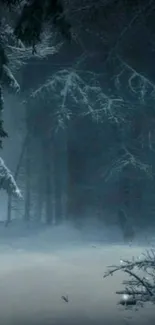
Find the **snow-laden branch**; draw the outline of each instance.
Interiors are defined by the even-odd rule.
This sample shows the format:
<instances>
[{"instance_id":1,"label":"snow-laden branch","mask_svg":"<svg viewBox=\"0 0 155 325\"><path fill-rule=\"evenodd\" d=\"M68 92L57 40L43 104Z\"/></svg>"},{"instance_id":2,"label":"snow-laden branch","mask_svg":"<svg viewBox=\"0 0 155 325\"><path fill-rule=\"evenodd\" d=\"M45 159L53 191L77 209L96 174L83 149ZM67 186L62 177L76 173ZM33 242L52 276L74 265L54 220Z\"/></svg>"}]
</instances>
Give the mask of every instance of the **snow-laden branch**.
<instances>
[{"instance_id":1,"label":"snow-laden branch","mask_svg":"<svg viewBox=\"0 0 155 325\"><path fill-rule=\"evenodd\" d=\"M27 63L31 58L43 59L50 55L52 55L58 52L63 44L63 42L61 42L57 44L56 45L54 41L55 39L55 34L50 32L48 28L45 29L42 35L42 42L39 43L35 48L35 52L32 51L32 47L29 46L27 47L19 40L15 37L13 29L7 24L5 20L4 19L0 27L0 40L2 45L5 49L5 52L7 56L8 60L8 64L11 70L15 71L23 65Z\"/></svg>"},{"instance_id":2,"label":"snow-laden branch","mask_svg":"<svg viewBox=\"0 0 155 325\"><path fill-rule=\"evenodd\" d=\"M94 103L95 109L92 111L88 111L86 114L92 113L93 118L97 121L101 121L106 117L107 117L109 121L116 122L114 123L118 124L122 122L125 122L125 112L123 112L123 108L124 110L126 105L122 98L109 96L104 93L101 87L89 87L87 90L87 91L93 93L93 91L95 96L96 94L96 98ZM90 96L91 98L91 93Z\"/></svg>"},{"instance_id":3,"label":"snow-laden branch","mask_svg":"<svg viewBox=\"0 0 155 325\"><path fill-rule=\"evenodd\" d=\"M0 189L6 190L8 194L16 195L14 196L21 198L21 193L10 171L6 166L1 157L0 159Z\"/></svg>"},{"instance_id":4,"label":"snow-laden branch","mask_svg":"<svg viewBox=\"0 0 155 325\"><path fill-rule=\"evenodd\" d=\"M23 65L29 62L30 59L34 58L38 59L42 59L59 51L60 48L64 42L54 45L52 41L52 36L54 42L54 34L49 33L48 27L44 30L42 42L36 47L36 51L33 55L32 51L32 47L25 47L21 41L17 39L11 26L7 23L4 18L0 23L0 114L4 108L3 91L3 86L10 87L14 92L19 92L20 86L17 81L14 75L14 72ZM1 138L7 135L3 130L0 124L0 138ZM0 117L1 121L2 119L1 115ZM0 139L0 143L2 142Z\"/></svg>"},{"instance_id":5,"label":"snow-laden branch","mask_svg":"<svg viewBox=\"0 0 155 325\"><path fill-rule=\"evenodd\" d=\"M63 124L63 120L69 120L72 115L91 115L93 119L100 122L106 117L114 122L118 123L124 119L123 115L122 110L125 106L123 99L115 97L111 97L105 94L98 80L98 76L94 73L87 71L83 75L81 71L73 67L71 68L60 70L53 75L46 83L42 85L31 94L31 98L43 98L41 99L50 98L51 101L56 103L55 115L57 115L57 119L59 124ZM72 111L68 108L73 107ZM76 107L75 111L73 109Z\"/></svg>"},{"instance_id":6,"label":"snow-laden branch","mask_svg":"<svg viewBox=\"0 0 155 325\"><path fill-rule=\"evenodd\" d=\"M146 98L147 95L151 95L154 99L155 93L155 84L141 73L137 72L133 67L128 64L128 63L118 56L117 57L118 59L121 65L120 64L120 69L119 73L115 76L115 84L117 87L120 86L121 82L121 78L122 78L124 74L128 73L129 74L128 81L128 86L129 90L138 96L138 100L139 99L144 102Z\"/></svg>"},{"instance_id":7,"label":"snow-laden branch","mask_svg":"<svg viewBox=\"0 0 155 325\"><path fill-rule=\"evenodd\" d=\"M118 174L121 174L126 167L131 167L140 171L146 175L147 177L152 179L153 178L152 167L151 165L144 163L141 161L134 155L125 148L124 149L124 154L119 158L113 161L109 168L108 169L103 175L102 173L102 177L104 177L105 181L109 181L110 179Z\"/></svg>"},{"instance_id":8,"label":"snow-laden branch","mask_svg":"<svg viewBox=\"0 0 155 325\"><path fill-rule=\"evenodd\" d=\"M20 88L20 87L17 81L11 71L7 65L3 65L2 68L2 81L6 82L4 83L10 86L11 88L17 92L19 92Z\"/></svg>"},{"instance_id":9,"label":"snow-laden branch","mask_svg":"<svg viewBox=\"0 0 155 325\"><path fill-rule=\"evenodd\" d=\"M123 281L124 289L115 293L123 296L119 302L119 303L127 307L129 306L136 305L140 304L141 305L145 302L155 303L155 250L149 250L139 258L134 260L134 257L131 261L125 260L121 260L119 265L114 265L109 267L107 271L104 275L104 279L105 278L113 274L118 271L122 271L129 276L128 280Z\"/></svg>"},{"instance_id":10,"label":"snow-laden branch","mask_svg":"<svg viewBox=\"0 0 155 325\"><path fill-rule=\"evenodd\" d=\"M59 44L52 45L48 34L45 34L41 43L40 43L36 46L36 50L33 54L31 47L25 47L24 45L20 46L10 45L7 46L6 50L8 53L8 58L10 63L10 67L14 70L16 70L29 62L30 59L37 59L41 60L44 59L50 55L53 55L59 51L63 44L63 42L57 43Z\"/></svg>"}]
</instances>

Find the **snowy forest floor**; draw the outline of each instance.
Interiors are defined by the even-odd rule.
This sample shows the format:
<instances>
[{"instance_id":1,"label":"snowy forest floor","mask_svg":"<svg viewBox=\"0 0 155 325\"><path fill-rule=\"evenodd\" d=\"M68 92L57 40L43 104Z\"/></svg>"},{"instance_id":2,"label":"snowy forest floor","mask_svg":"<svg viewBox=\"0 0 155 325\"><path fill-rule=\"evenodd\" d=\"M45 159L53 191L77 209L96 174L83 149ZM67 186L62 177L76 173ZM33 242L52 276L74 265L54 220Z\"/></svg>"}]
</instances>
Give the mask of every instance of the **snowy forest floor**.
<instances>
[{"instance_id":1,"label":"snowy forest floor","mask_svg":"<svg viewBox=\"0 0 155 325\"><path fill-rule=\"evenodd\" d=\"M9 228L0 227L0 304L1 324L6 325L26 324L47 325L112 325L116 324L123 325L134 325L155 324L155 312L153 306L148 306L136 312L123 310L125 308L117 306L118 298L114 291L122 289L122 281L125 277L121 272L109 278L103 279L103 275L108 265L115 264L119 264L120 259L125 258L132 258L132 256L138 256L143 253L148 245L132 243L130 246L121 242L120 236L113 230L107 229L100 231L75 230L68 226L62 226L50 229L37 227L39 229L26 228L22 228L22 225L10 225ZM69 303L66 302L60 297L68 295Z\"/></svg>"}]
</instances>

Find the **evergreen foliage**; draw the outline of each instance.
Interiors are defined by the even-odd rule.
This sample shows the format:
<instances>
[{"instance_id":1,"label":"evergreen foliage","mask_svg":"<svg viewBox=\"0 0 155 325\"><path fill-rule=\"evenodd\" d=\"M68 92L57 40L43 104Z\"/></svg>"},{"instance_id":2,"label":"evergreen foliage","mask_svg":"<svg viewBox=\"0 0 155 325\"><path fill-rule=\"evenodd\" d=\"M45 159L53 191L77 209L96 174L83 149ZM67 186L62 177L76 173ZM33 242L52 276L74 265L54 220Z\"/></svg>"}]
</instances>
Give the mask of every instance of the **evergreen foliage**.
<instances>
[{"instance_id":1,"label":"evergreen foliage","mask_svg":"<svg viewBox=\"0 0 155 325\"><path fill-rule=\"evenodd\" d=\"M11 87L16 93L21 89L10 68L16 68L22 64L26 59L30 58L30 46L32 55L37 52L35 46L40 42L41 42L43 34L45 42L47 41L47 37L45 37L44 32L46 28L50 29L52 26L56 27L65 38L69 40L71 39L71 27L65 16L63 5L60 0L48 0L44 1L40 0L30 0L26 1L14 0L11 1L7 0L0 0L0 7L2 10L2 16L0 16L0 146L2 149L2 144L3 138L7 137L8 135L3 126L3 118L2 114L4 107L3 91L4 87ZM13 193L18 191L15 181L1 159L1 163L3 174L3 178L0 187L10 191ZM46 48L45 43L41 53L42 56L50 54L54 52L54 49L50 47ZM10 14L10 21L13 15L14 28L5 21L5 13L7 17ZM57 51L56 47L55 51Z\"/></svg>"}]
</instances>

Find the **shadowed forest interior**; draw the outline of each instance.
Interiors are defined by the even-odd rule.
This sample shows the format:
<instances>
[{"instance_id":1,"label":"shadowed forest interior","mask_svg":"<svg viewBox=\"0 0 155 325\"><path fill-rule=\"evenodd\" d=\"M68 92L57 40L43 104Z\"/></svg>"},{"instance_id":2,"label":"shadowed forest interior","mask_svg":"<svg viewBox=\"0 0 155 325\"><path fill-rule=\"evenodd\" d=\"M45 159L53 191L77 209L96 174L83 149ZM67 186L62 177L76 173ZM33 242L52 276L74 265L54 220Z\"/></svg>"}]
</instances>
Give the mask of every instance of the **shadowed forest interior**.
<instances>
[{"instance_id":1,"label":"shadowed forest interior","mask_svg":"<svg viewBox=\"0 0 155 325\"><path fill-rule=\"evenodd\" d=\"M155 78L155 2L143 0L23 0L0 0L0 190L0 256L2 268L0 275L5 278L0 296L0 302L9 301L9 313L1 307L3 324L10 325L12 317L15 324L25 321L44 325L79 324L99 325L106 321L110 325L115 323L110 312L110 308L116 313L119 324L124 325L124 319L118 312L116 299L112 295L116 293L124 296L122 306L127 305L126 300L137 308L137 300L141 303L154 302L155 292L154 276L155 262L154 250L146 254L143 261L128 260L155 243ZM120 265L104 276L106 277L121 269L130 279L125 281L121 276L112 282L105 280L103 296L100 280L104 275L106 267L113 262ZM154 321L152 309L146 309L145 317L140 313L134 324L145 324L148 315ZM54 278L54 294L51 298L51 288L45 275L51 272ZM147 277L137 277L132 272L135 267ZM117 287L117 279L119 284L124 283L128 286L122 292ZM151 268L151 280L146 276L148 266ZM67 292L74 298L70 307ZM68 307L61 305L61 297ZM19 296L26 300L22 305ZM79 319L74 319L78 310ZM11 293L15 292L15 301Z\"/></svg>"},{"instance_id":2,"label":"shadowed forest interior","mask_svg":"<svg viewBox=\"0 0 155 325\"><path fill-rule=\"evenodd\" d=\"M6 107L4 111L4 121L9 137L4 142L2 157L9 148L10 154L7 164L12 171L23 196L24 200L19 200L9 195L7 211L4 217L9 223L12 218L22 218L27 221L34 220L39 222L43 221L47 223L58 224L67 219L80 223L83 219L93 215L97 219L114 223L118 222L120 210L124 210L124 215L136 225L144 227L149 223L154 223L154 92L153 46L154 21L154 8L151 4L146 7L143 1L139 5L121 1L112 1L108 3L99 1L95 5L88 1L86 8L75 1L66 5L66 14L71 24L73 31L73 38L71 42L66 41L62 35L53 30L53 34L48 34L48 24L45 29L42 42L36 46L36 54L31 53L29 48L24 49L21 44L16 44L14 39L10 41L12 30L12 19L3 11L3 18L1 24L1 38L7 39L6 50L9 60L10 68L15 75L21 89L19 94L7 94L5 88ZM15 161L12 165L12 154ZM11 125L7 126L7 119ZM10 149L13 143L14 149Z\"/></svg>"}]
</instances>

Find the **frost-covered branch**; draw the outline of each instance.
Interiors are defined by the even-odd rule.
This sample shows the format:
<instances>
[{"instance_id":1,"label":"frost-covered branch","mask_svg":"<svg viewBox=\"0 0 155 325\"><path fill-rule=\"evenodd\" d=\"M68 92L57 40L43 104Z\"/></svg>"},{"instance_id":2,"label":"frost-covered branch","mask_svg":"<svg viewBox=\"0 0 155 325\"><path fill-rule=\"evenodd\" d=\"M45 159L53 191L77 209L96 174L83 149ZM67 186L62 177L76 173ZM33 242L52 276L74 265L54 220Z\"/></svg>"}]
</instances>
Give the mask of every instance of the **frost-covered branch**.
<instances>
[{"instance_id":1,"label":"frost-covered branch","mask_svg":"<svg viewBox=\"0 0 155 325\"><path fill-rule=\"evenodd\" d=\"M116 175L121 173L127 166L130 166L141 171L142 172L148 177L151 178L153 177L152 170L152 166L141 161L134 155L125 148L124 149L125 153L119 158L113 161L112 163L106 172L102 175L105 179L107 181L112 177Z\"/></svg>"},{"instance_id":2,"label":"frost-covered branch","mask_svg":"<svg viewBox=\"0 0 155 325\"><path fill-rule=\"evenodd\" d=\"M119 303L123 305L128 306L140 304L141 306L145 302L150 302L155 303L155 250L151 250L146 252L141 258L135 259L134 258L130 261L126 260L121 260L119 265L114 265L109 267L107 271L104 275L104 279L105 278L113 274L118 271L122 271L129 276L128 280L123 281L123 285L125 286L124 290L118 291L115 293L123 296L119 302Z\"/></svg>"},{"instance_id":3,"label":"frost-covered branch","mask_svg":"<svg viewBox=\"0 0 155 325\"><path fill-rule=\"evenodd\" d=\"M6 190L8 194L16 195L15 196L20 198L21 196L22 198L21 193L12 175L10 171L6 166L1 157L0 160L0 189Z\"/></svg>"},{"instance_id":4,"label":"frost-covered branch","mask_svg":"<svg viewBox=\"0 0 155 325\"><path fill-rule=\"evenodd\" d=\"M93 73L88 71L83 74L75 67L71 68L60 70L53 75L46 83L42 85L36 90L31 94L31 98L51 98L51 101L56 103L56 108L54 113L57 117L58 124L63 125L65 120L69 120L71 116L76 114L80 116L91 115L94 120L101 122L105 117L112 121L116 123L120 123L120 121L124 121L124 118L122 110L125 106L123 99L115 97L111 97L105 94L98 80L98 76ZM69 109L70 106L76 109L74 111Z\"/></svg>"},{"instance_id":5,"label":"frost-covered branch","mask_svg":"<svg viewBox=\"0 0 155 325\"><path fill-rule=\"evenodd\" d=\"M0 26L0 78L1 94L2 96L2 85L4 85L4 83L7 87L9 86L16 91L19 91L20 88L18 83L11 71L10 66L7 49L9 44L14 44L16 41L13 35L11 27L9 27L9 25L5 23L5 20L2 20ZM2 102L1 100L1 104L2 106Z\"/></svg>"},{"instance_id":6,"label":"frost-covered branch","mask_svg":"<svg viewBox=\"0 0 155 325\"><path fill-rule=\"evenodd\" d=\"M11 0L7 1L1 0L0 5L2 10L7 11L8 7L9 7L11 13L14 13L14 34L16 38L22 41L26 46L31 46L34 50L36 44L40 42L42 37L42 31L44 31L46 24L49 24L51 31L55 27L63 37L70 41L71 37L71 26L69 22L65 12L64 3L60 0L56 0L52 1L50 0L38 1L34 0L30 1L24 0Z\"/></svg>"},{"instance_id":7,"label":"frost-covered branch","mask_svg":"<svg viewBox=\"0 0 155 325\"><path fill-rule=\"evenodd\" d=\"M6 54L8 60L8 64L11 70L15 71L23 65L27 63L30 59L34 58L39 59L43 59L50 55L57 53L63 44L63 41L58 43L55 43L55 34L50 31L48 27L46 28L42 34L42 42L38 43L35 48L35 52L32 51L32 47L24 45L21 40L17 39L15 35L14 36L14 31L8 23L3 18L0 28L0 39L1 43L5 50L5 54Z\"/></svg>"},{"instance_id":8,"label":"frost-covered branch","mask_svg":"<svg viewBox=\"0 0 155 325\"><path fill-rule=\"evenodd\" d=\"M13 89L17 92L20 90L20 87L17 81L11 71L7 65L3 65L2 68L2 80L6 82L4 83L7 84Z\"/></svg>"},{"instance_id":9,"label":"frost-covered branch","mask_svg":"<svg viewBox=\"0 0 155 325\"><path fill-rule=\"evenodd\" d=\"M93 112L92 110L88 111L85 115L89 114L91 113L93 117L96 121L101 121L106 117L107 117L109 121L114 122L117 124L122 123L120 122L125 122L125 115L123 111L126 107L125 108L126 105L123 99L118 97L109 96L104 93L101 87L90 87L86 90L90 93L90 97L91 99L91 95L94 91L94 95L96 95L96 99L94 103Z\"/></svg>"},{"instance_id":10,"label":"frost-covered branch","mask_svg":"<svg viewBox=\"0 0 155 325\"><path fill-rule=\"evenodd\" d=\"M19 92L20 86L17 81L14 75L17 69L22 67L24 64L28 63L30 59L34 58L38 59L42 59L59 51L60 48L64 42L54 45L52 41L51 42L52 35L54 40L54 34L48 32L50 31L46 28L42 34L43 38L42 42L37 45L36 51L33 55L32 51L32 47L29 46L27 47L15 36L13 28L7 23L6 19L2 19L0 23L0 113L2 113L4 107L3 90L3 86L10 87L14 92ZM2 116L0 116L1 121L0 137L1 139L7 135L2 126L3 122L2 120Z\"/></svg>"},{"instance_id":11,"label":"frost-covered branch","mask_svg":"<svg viewBox=\"0 0 155 325\"><path fill-rule=\"evenodd\" d=\"M8 56L10 63L11 68L15 71L23 66L23 65L28 64L28 61L33 58L33 59L37 59L41 60L45 58L50 55L52 55L58 52L63 44L63 42L56 44L58 45L52 45L54 46L47 44L46 38L45 40L36 47L36 51L33 55L31 47L18 47L9 45L8 48Z\"/></svg>"},{"instance_id":12,"label":"frost-covered branch","mask_svg":"<svg viewBox=\"0 0 155 325\"><path fill-rule=\"evenodd\" d=\"M132 92L137 95L140 100L144 102L146 98L147 95L151 95L154 99L155 93L155 84L141 73L137 72L133 67L128 64L128 63L118 56L117 57L118 59L121 65L120 64L120 69L119 73L115 76L115 83L117 87L120 86L121 82L121 78L122 78L124 74L128 73L129 74L128 81L128 87L130 90Z\"/></svg>"}]
</instances>

